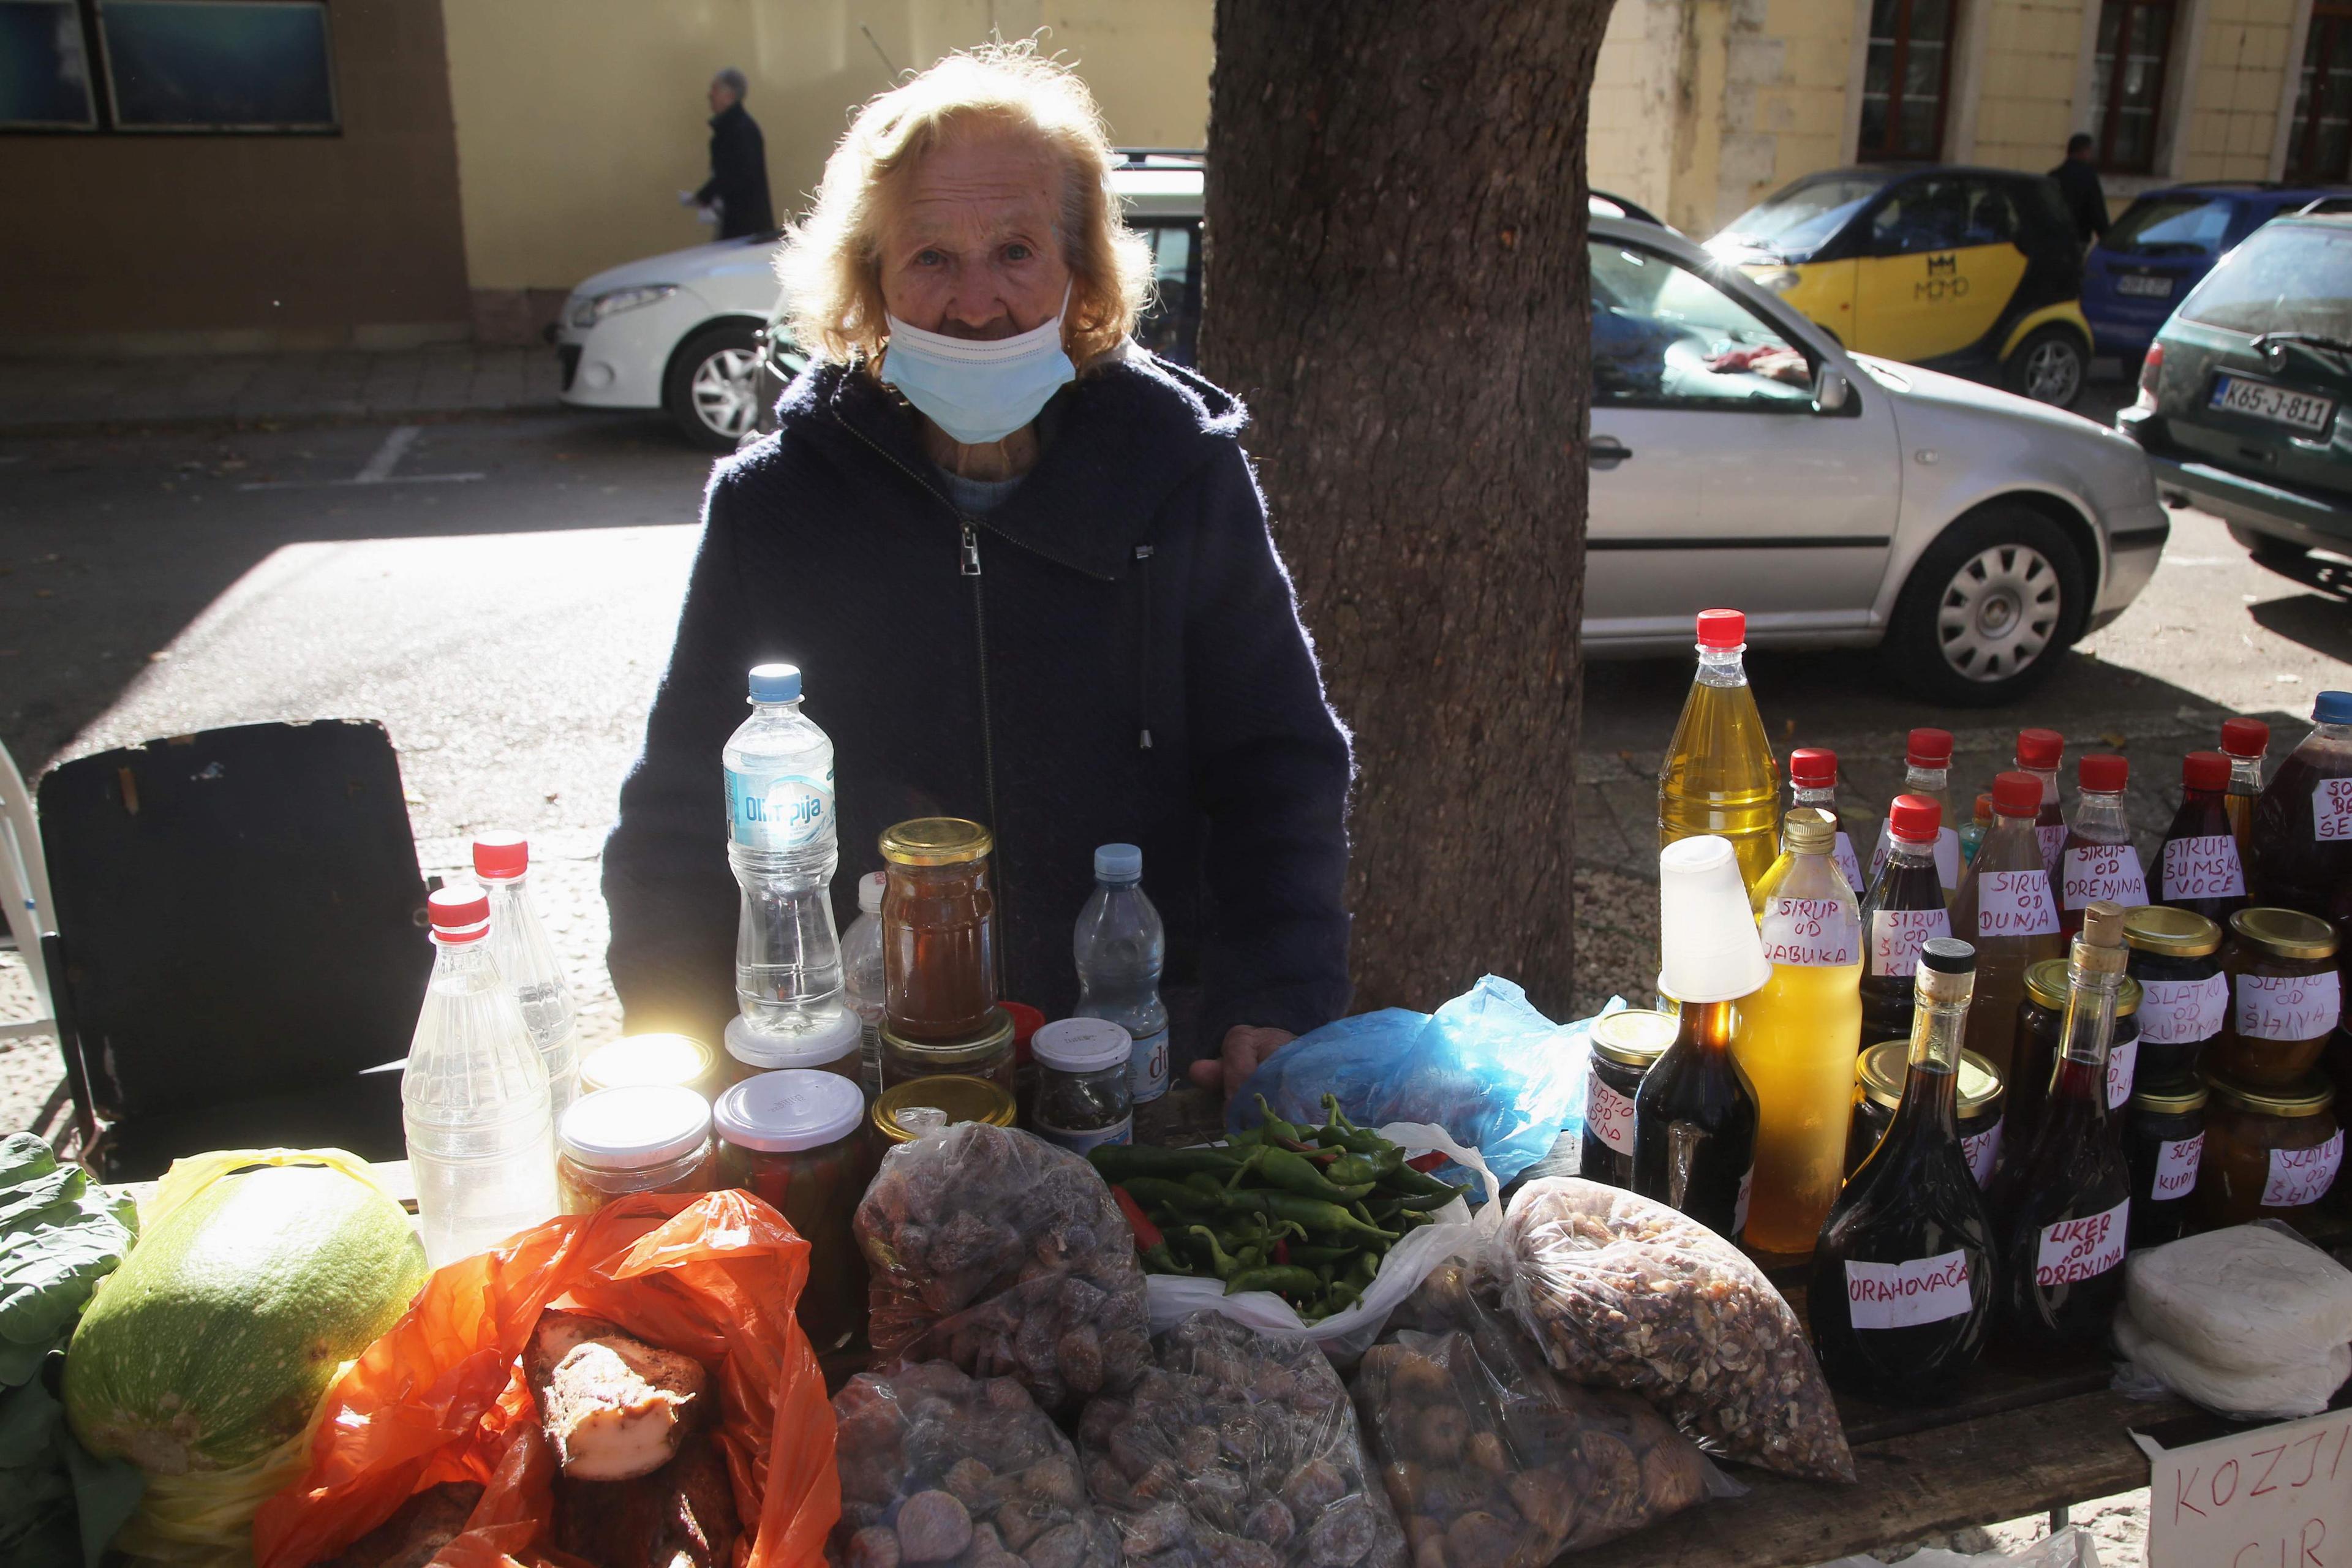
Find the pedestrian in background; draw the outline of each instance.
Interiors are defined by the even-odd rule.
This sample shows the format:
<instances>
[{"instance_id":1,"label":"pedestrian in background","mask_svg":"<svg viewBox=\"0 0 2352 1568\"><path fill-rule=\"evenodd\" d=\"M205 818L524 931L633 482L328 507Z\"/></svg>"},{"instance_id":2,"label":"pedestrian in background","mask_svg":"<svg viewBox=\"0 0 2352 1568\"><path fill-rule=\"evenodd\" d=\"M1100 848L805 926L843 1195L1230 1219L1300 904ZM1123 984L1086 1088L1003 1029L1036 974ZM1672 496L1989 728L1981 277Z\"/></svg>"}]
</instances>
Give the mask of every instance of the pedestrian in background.
<instances>
[{"instance_id":1,"label":"pedestrian in background","mask_svg":"<svg viewBox=\"0 0 2352 1568\"><path fill-rule=\"evenodd\" d=\"M687 198L692 205L718 210L720 239L735 238L774 230L761 131L742 105L748 84L741 71L730 67L718 72L709 84L708 96L711 111L709 156L711 174L707 183Z\"/></svg>"},{"instance_id":2,"label":"pedestrian in background","mask_svg":"<svg viewBox=\"0 0 2352 1568\"><path fill-rule=\"evenodd\" d=\"M2059 186L2081 242L2086 247L2104 236L2110 225L2106 202L2095 166L2094 139L2086 133L2077 132L2069 139L2064 162L2048 173Z\"/></svg>"}]
</instances>

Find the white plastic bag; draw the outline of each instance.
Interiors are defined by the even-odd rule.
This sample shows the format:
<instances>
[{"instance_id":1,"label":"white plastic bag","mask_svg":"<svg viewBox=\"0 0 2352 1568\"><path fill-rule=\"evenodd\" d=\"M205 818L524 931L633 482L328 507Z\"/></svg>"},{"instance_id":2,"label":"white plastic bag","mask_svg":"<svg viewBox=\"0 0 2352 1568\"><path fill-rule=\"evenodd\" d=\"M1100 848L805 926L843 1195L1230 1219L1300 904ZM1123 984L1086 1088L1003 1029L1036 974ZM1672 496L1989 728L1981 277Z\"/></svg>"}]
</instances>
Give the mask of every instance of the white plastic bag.
<instances>
[{"instance_id":1,"label":"white plastic bag","mask_svg":"<svg viewBox=\"0 0 2352 1568\"><path fill-rule=\"evenodd\" d=\"M2266 1374L2283 1367L2313 1368L2352 1340L2352 1273L2315 1247L2274 1222L2261 1222L2204 1233L2133 1254L2126 1262L2126 1300L2138 1331L2205 1367ZM2298 1414L2316 1414L2332 1385L2314 1406Z\"/></svg>"},{"instance_id":2,"label":"white plastic bag","mask_svg":"<svg viewBox=\"0 0 2352 1568\"><path fill-rule=\"evenodd\" d=\"M1374 1343L1391 1314L1440 1263L1465 1252L1494 1231L1501 1217L1498 1183L1477 1151L1457 1143L1443 1128L1432 1123L1391 1122L1377 1129L1380 1135L1413 1154L1440 1152L1474 1174L1484 1187L1486 1203L1475 1215L1459 1197L1433 1211L1433 1221L1406 1234L1382 1258L1378 1273L1356 1304L1309 1325L1303 1322L1289 1303L1272 1292L1253 1291L1227 1296L1214 1278L1150 1274L1145 1278L1151 1333L1159 1337L1197 1311L1212 1310L1270 1336L1312 1340L1335 1364L1349 1365Z\"/></svg>"},{"instance_id":3,"label":"white plastic bag","mask_svg":"<svg viewBox=\"0 0 2352 1568\"><path fill-rule=\"evenodd\" d=\"M2093 1534L2078 1526L2069 1525L2014 1553L1993 1552L1971 1555L1937 1548L1927 1548L1901 1560L1896 1568L2100 1568ZM1822 1564L1819 1568L1887 1568L1879 1559L1865 1555L1853 1555Z\"/></svg>"}]
</instances>

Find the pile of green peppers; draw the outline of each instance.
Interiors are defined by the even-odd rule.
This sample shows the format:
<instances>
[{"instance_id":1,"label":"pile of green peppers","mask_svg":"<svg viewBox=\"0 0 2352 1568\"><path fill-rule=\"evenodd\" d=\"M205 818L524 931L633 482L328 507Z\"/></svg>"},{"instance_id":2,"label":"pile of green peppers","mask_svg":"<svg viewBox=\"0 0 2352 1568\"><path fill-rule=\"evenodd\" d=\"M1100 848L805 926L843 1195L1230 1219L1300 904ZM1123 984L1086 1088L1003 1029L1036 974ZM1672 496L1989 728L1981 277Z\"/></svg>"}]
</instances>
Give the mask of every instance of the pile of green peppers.
<instances>
[{"instance_id":1,"label":"pile of green peppers","mask_svg":"<svg viewBox=\"0 0 2352 1568\"><path fill-rule=\"evenodd\" d=\"M1309 1323L1341 1310L1361 1299L1391 1246L1467 1189L1448 1184L1406 1163L1404 1150L1346 1118L1334 1096L1325 1095L1326 1122L1305 1127L1276 1117L1260 1095L1261 1123L1217 1146L1175 1149L1133 1144L1098 1146L1087 1155L1113 1190L1130 1223L1143 1266L1150 1272L1216 1278L1228 1295L1261 1289L1280 1295Z\"/></svg>"}]
</instances>

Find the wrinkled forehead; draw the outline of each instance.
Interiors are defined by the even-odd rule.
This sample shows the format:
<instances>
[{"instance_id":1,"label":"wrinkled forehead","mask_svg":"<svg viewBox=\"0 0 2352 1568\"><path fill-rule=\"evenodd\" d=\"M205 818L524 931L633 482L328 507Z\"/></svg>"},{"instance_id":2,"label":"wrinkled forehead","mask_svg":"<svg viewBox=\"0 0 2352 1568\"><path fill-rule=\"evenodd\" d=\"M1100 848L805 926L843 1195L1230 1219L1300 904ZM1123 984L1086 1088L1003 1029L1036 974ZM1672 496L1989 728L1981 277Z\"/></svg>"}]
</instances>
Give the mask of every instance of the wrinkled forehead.
<instances>
[{"instance_id":1,"label":"wrinkled forehead","mask_svg":"<svg viewBox=\"0 0 2352 1568\"><path fill-rule=\"evenodd\" d=\"M919 156L899 173L885 230L894 243L935 244L960 241L1044 240L1059 228L1066 175L1055 153L1033 139L1004 129L953 135Z\"/></svg>"}]
</instances>

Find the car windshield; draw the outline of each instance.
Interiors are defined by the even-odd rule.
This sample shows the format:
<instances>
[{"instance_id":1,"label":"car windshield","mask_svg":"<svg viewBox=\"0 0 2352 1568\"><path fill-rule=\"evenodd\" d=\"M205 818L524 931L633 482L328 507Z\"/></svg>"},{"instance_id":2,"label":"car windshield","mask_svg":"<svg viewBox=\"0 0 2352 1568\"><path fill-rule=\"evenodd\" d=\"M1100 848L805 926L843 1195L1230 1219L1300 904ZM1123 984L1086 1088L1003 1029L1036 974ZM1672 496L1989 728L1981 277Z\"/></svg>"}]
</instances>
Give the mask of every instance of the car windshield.
<instances>
[{"instance_id":1,"label":"car windshield","mask_svg":"<svg viewBox=\"0 0 2352 1568\"><path fill-rule=\"evenodd\" d=\"M1801 183L1783 189L1728 224L1717 239L1772 252L1785 259L1801 259L1836 235L1855 212L1887 183L1882 175L1832 175Z\"/></svg>"},{"instance_id":2,"label":"car windshield","mask_svg":"<svg viewBox=\"0 0 2352 1568\"><path fill-rule=\"evenodd\" d=\"M2261 229L2222 259L2180 306L2179 314L2188 320L2243 333L2299 332L2352 342L2352 226L2273 221Z\"/></svg>"},{"instance_id":3,"label":"car windshield","mask_svg":"<svg viewBox=\"0 0 2352 1568\"><path fill-rule=\"evenodd\" d=\"M2225 198L2184 195L2150 196L2135 203L2112 227L2102 247L2115 252L2141 255L2217 255L2231 215L2231 204Z\"/></svg>"}]
</instances>

